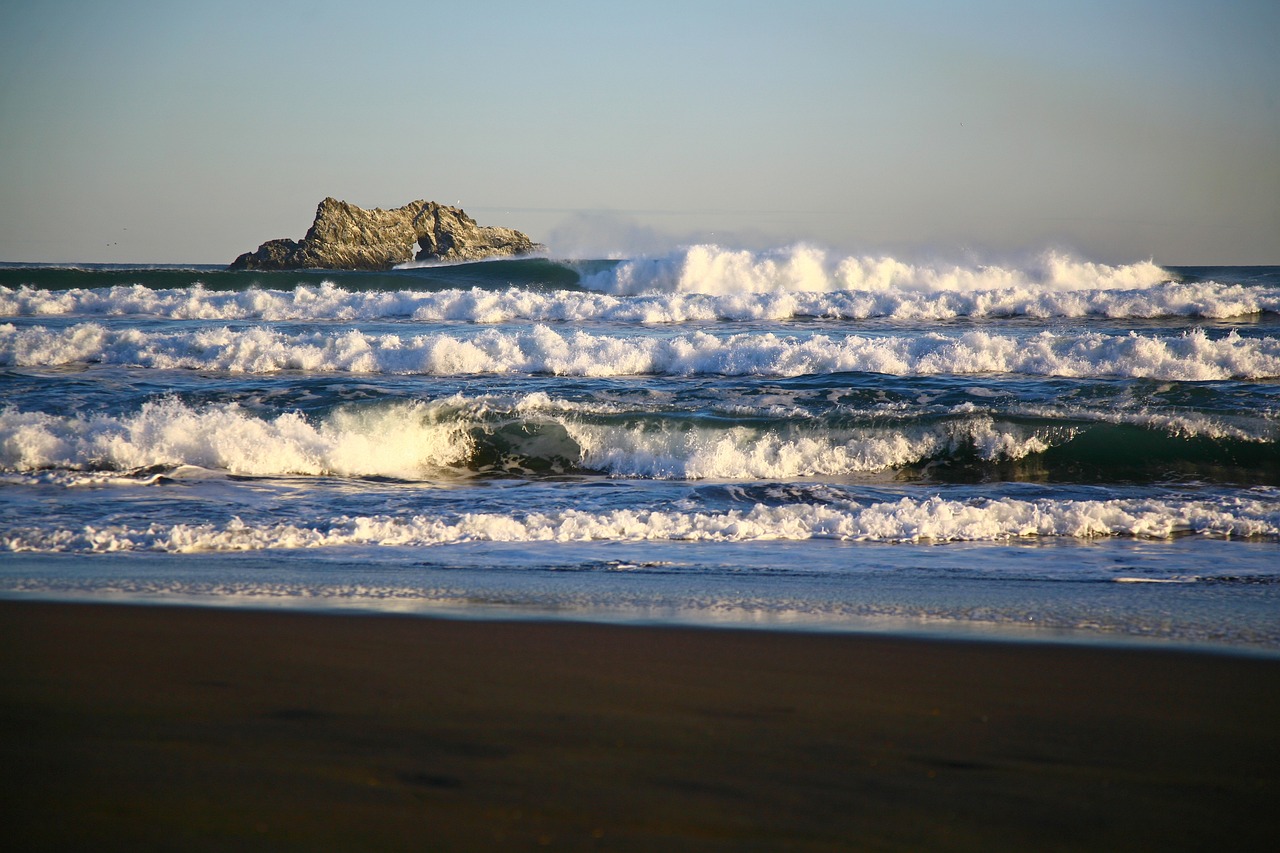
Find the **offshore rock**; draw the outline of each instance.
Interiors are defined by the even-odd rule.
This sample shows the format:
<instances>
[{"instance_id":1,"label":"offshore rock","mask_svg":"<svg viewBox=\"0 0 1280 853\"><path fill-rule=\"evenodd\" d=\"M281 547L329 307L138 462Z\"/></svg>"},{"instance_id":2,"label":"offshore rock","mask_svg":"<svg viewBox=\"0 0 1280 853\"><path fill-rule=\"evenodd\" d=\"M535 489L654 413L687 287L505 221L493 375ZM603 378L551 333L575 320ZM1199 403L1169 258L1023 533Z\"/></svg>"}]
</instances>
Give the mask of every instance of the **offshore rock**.
<instances>
[{"instance_id":1,"label":"offshore rock","mask_svg":"<svg viewBox=\"0 0 1280 853\"><path fill-rule=\"evenodd\" d=\"M230 269L283 270L309 268L344 270L385 270L409 261L469 261L527 254L545 249L521 232L508 228L479 225L461 209L419 200L394 210L366 209L328 197L319 204L313 224L302 240L280 239L264 242L256 251L242 254L231 263Z\"/></svg>"}]
</instances>

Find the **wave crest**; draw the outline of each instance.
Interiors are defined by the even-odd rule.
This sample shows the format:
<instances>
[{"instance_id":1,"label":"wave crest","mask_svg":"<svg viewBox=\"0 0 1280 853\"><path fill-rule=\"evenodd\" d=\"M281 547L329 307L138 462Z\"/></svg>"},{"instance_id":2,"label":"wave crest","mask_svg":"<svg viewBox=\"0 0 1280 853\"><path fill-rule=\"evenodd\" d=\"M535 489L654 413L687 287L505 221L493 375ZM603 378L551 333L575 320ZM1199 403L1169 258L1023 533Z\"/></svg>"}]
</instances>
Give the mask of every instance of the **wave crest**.
<instances>
[{"instance_id":1,"label":"wave crest","mask_svg":"<svg viewBox=\"0 0 1280 853\"><path fill-rule=\"evenodd\" d=\"M13 551L84 552L148 550L167 552L236 551L353 546L444 546L475 542L697 541L736 542L823 539L882 542L1002 541L1019 539L1124 537L1164 539L1185 535L1274 539L1280 534L1280 510L1274 501L1240 498L1226 501L1134 499L1092 500L947 499L934 497L872 503L765 505L719 513L703 512L620 510L594 513L576 510L521 515L491 514L340 517L320 526L285 523L250 524L236 517L226 524L108 525L78 529L18 529L0 535L0 547Z\"/></svg>"},{"instance_id":2,"label":"wave crest","mask_svg":"<svg viewBox=\"0 0 1280 853\"><path fill-rule=\"evenodd\" d=\"M719 295L791 291L970 292L985 290L1035 290L1045 292L1092 290L1147 289L1174 278L1151 261L1114 266L1076 260L1060 253L1048 252L1026 267L983 265L972 267L907 263L888 256L849 256L835 259L819 247L803 244L783 249L760 252L727 249L711 244L699 244L659 257L634 259L583 278L584 287L613 294L666 293L693 293Z\"/></svg>"},{"instance_id":3,"label":"wave crest","mask_svg":"<svg viewBox=\"0 0 1280 853\"><path fill-rule=\"evenodd\" d=\"M173 398L144 404L136 414L125 416L66 417L7 409L0 412L0 471L37 471L46 469L131 471L187 465L245 475L315 475L421 477L425 473L463 463L473 451L464 424L445 415L448 406L413 403L362 409L338 409L316 425L294 411L269 420L259 418L235 404L193 408Z\"/></svg>"},{"instance_id":4,"label":"wave crest","mask_svg":"<svg viewBox=\"0 0 1280 853\"><path fill-rule=\"evenodd\" d=\"M155 470L189 466L241 475L327 475L416 479L457 471L594 471L617 477L656 479L759 479L850 475L894 469L935 458L969 454L986 462L1021 459L1073 437L1071 428L1032 429L976 415L931 425L831 429L816 424L750 427L663 422L635 415L601 417L533 395L504 406L483 397L339 408L314 422L293 411L264 420L232 403L194 408L174 399L146 403L134 415L69 417L0 409L0 472L141 472L144 485L155 482ZM100 481L79 476L67 480L69 486Z\"/></svg>"},{"instance_id":5,"label":"wave crest","mask_svg":"<svg viewBox=\"0 0 1280 853\"><path fill-rule=\"evenodd\" d=\"M761 418L750 414L698 418L559 401L537 393L513 399L456 396L430 401L398 401L336 407L323 416L306 417L295 411L262 418L236 404L188 405L177 399L156 400L127 415L64 416L0 408L0 472L8 482L39 481L70 486L105 484L154 485L160 477L192 477L220 471L236 475L378 477L417 480L486 474L589 473L613 477L659 480L777 481L800 478L881 479L887 474L930 478L1041 475L1085 476L1100 466L1114 471L1127 464L1167 466L1174 453L1206 478L1222 466L1244 466L1263 479L1276 474L1270 458L1277 435L1275 424L1264 417L1244 427L1206 418L1152 419L1143 412L1044 411L1036 423L961 406L920 419L849 418L847 414Z\"/></svg>"},{"instance_id":6,"label":"wave crest","mask_svg":"<svg viewBox=\"0 0 1280 853\"><path fill-rule=\"evenodd\" d=\"M103 364L163 369L212 370L246 373L272 373L289 370L418 375L531 374L595 377L639 375L793 376L842 372L864 372L903 375L999 373L1073 377L1113 376L1189 381L1280 377L1280 339L1243 337L1234 331L1218 338L1198 329L1174 336L1124 334L1042 332L1028 337L979 330L911 336L733 334L724 336L700 332L671 336L616 336L560 331L542 324L518 333L489 328L473 334L395 335L357 331L289 333L263 328L162 332L110 329L92 322L61 329L0 324L0 366L22 367Z\"/></svg>"}]
</instances>

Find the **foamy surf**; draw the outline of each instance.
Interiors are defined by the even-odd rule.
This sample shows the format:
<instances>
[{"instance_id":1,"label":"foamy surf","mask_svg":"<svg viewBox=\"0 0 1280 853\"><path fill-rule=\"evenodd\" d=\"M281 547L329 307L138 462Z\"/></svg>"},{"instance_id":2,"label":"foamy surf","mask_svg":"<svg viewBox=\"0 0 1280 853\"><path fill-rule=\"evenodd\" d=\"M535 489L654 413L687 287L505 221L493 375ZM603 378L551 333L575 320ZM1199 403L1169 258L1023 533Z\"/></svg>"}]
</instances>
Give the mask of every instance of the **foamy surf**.
<instances>
[{"instance_id":1,"label":"foamy surf","mask_svg":"<svg viewBox=\"0 0 1280 853\"><path fill-rule=\"evenodd\" d=\"M393 599L437 588L462 611L491 600L534 615L599 614L653 592L687 613L790 613L844 627L836 611L944 612L975 624L997 609L1009 623L1044 625L1047 600L1064 623L1145 636L1223 638L1277 649L1275 555L1280 535L1280 268L1162 269L1153 264L1103 265L1049 254L1025 263L953 265L794 248L765 253L696 246L655 258L570 265L541 259L378 273L0 268L0 446L0 594L160 599L202 589L200 601L238 602L236 589L276 590L291 607L370 582ZM362 606L384 607L381 596L355 593ZM1154 583L1196 575L1206 583Z\"/></svg>"},{"instance_id":2,"label":"foamy surf","mask_svg":"<svg viewBox=\"0 0 1280 853\"><path fill-rule=\"evenodd\" d=\"M818 334L805 337L770 333L717 335L705 332L667 336L618 336L561 330L543 324L519 333L485 329L473 334L371 334L357 330L292 333L263 327L164 332L113 329L92 322L59 329L0 324L0 366L33 367L96 364L149 368L264 373L292 370L404 375L529 374L594 377L661 375L786 376L841 372L869 372L903 375L1004 373L1073 377L1125 377L1189 381L1280 377L1280 338L1210 335L1199 329L1176 335L1041 332L1025 337L980 330L949 334L899 335Z\"/></svg>"},{"instance_id":3,"label":"foamy surf","mask_svg":"<svg viewBox=\"0 0 1280 853\"><path fill-rule=\"evenodd\" d=\"M71 486L132 483L142 485L211 471L244 476L388 477L417 482L483 474L587 473L647 480L785 481L791 479L850 478L894 472L934 476L1041 458L1026 475L1077 477L1084 471L1134 462L1110 457L1109 447L1122 446L1153 463L1179 452L1206 477L1229 466L1251 466L1257 482L1269 481L1265 460L1280 436L1280 426L1262 416L1230 423L1207 416L1157 418L1144 411L1065 409L983 410L969 403L940 408L924 417L893 408L854 418L837 407L822 415L797 411L783 415L736 405L719 414L686 414L562 400L534 394L515 398L455 395L432 401L399 401L368 405L340 405L308 416L295 410L264 417L233 403L191 406L175 398L146 402L135 412L118 415L62 415L0 408L0 469L11 483L41 482Z\"/></svg>"},{"instance_id":4,"label":"foamy surf","mask_svg":"<svg viewBox=\"0 0 1280 853\"><path fill-rule=\"evenodd\" d=\"M475 513L446 516L421 515L340 517L322 526L292 524L248 523L236 518L225 524L102 525L75 529L24 529L8 531L0 540L0 546L11 551L74 552L157 551L179 553L363 546L406 547L444 546L478 542L542 542L641 541L736 542L821 539L886 543L998 541L1047 537L1085 539L1115 537L1166 539L1187 535L1229 538L1275 539L1280 532L1280 509L1274 502L1239 500L1222 503L1192 500L1027 501L1008 498L961 501L932 497L860 506L854 503L765 506L719 513L628 510L595 513L572 510L518 515Z\"/></svg>"},{"instance_id":5,"label":"foamy surf","mask_svg":"<svg viewBox=\"0 0 1280 853\"><path fill-rule=\"evenodd\" d=\"M965 416L953 421L910 427L825 428L819 423L740 426L659 420L645 417L598 419L549 406L542 400L522 401L503 413L490 401L452 398L432 403L401 403L365 408L343 407L311 421L295 411L264 420L233 404L193 408L173 399L146 404L132 416L76 417L0 409L0 472L137 472L136 482L154 484L157 470L184 466L254 476L319 475L416 479L444 476L449 469L496 470L582 470L649 479L759 479L850 475L884 470L967 452L987 461L1023 458L1072 437L1072 429L1037 429L998 423L988 415Z\"/></svg>"},{"instance_id":6,"label":"foamy surf","mask_svg":"<svg viewBox=\"0 0 1280 853\"><path fill-rule=\"evenodd\" d=\"M734 250L711 244L699 244L661 256L635 259L584 278L585 287L612 293L675 292L713 294L760 293L783 291L888 291L953 292L1028 290L1055 291L1145 289L1171 280L1171 276L1151 261L1115 266L1080 261L1059 253L1045 253L1025 266L932 264L907 262L887 256L834 256L820 247L803 244L767 251Z\"/></svg>"},{"instance_id":7,"label":"foamy surf","mask_svg":"<svg viewBox=\"0 0 1280 853\"><path fill-rule=\"evenodd\" d=\"M315 424L293 411L269 419L257 418L234 403L197 408L169 399L146 404L134 415L73 417L0 409L0 470L17 472L102 470L144 472L144 482L155 476L149 469L188 466L245 475L312 475L421 477L464 462L471 453L464 422L440 417L448 407L413 404L367 409L339 409Z\"/></svg>"},{"instance_id":8,"label":"foamy surf","mask_svg":"<svg viewBox=\"0 0 1280 853\"><path fill-rule=\"evenodd\" d=\"M344 322L384 320L497 324L521 322L600 322L665 324L719 321L757 321L820 318L836 320L881 319L911 321L1007 317L1145 319L1164 317L1228 318L1280 312L1280 287L1216 282L1180 282L1142 267L1094 270L1095 265L1077 265L1045 279L1005 270L977 269L927 272L889 259L856 264L860 274L806 280L803 276L729 275L701 285L644 273L626 265L582 277L587 291L506 286L355 291L334 282L299 284L288 290L261 288L213 291L196 282L184 288L153 289L141 285L45 290L25 285L0 288L0 316L152 317L176 320L258 320L274 322Z\"/></svg>"}]
</instances>

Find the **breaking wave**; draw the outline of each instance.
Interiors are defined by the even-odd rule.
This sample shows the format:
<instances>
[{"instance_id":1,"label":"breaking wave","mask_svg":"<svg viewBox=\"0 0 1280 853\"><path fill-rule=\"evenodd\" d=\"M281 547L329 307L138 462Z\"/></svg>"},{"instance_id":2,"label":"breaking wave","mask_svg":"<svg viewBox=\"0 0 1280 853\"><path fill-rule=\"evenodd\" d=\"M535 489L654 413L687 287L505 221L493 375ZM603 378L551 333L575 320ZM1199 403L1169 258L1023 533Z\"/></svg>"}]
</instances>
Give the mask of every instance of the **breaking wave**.
<instances>
[{"instance_id":1,"label":"breaking wave","mask_svg":"<svg viewBox=\"0 0 1280 853\"><path fill-rule=\"evenodd\" d=\"M629 296L572 291L457 289L438 291L351 291L328 282L289 290L210 291L198 286L175 290L150 290L141 286L61 291L0 288L0 316L149 316L167 319L218 321L243 320L330 322L409 320L416 322L510 323L607 322L662 324L720 321L760 321L817 318L840 320L884 319L914 321L1019 317L1141 319L1180 317L1218 319L1280 312L1280 288L1211 282L1167 283L1158 287L1126 290L1048 290L1032 288L940 292L847 290L832 292L783 291L763 293L663 293Z\"/></svg>"},{"instance_id":2,"label":"breaking wave","mask_svg":"<svg viewBox=\"0 0 1280 853\"><path fill-rule=\"evenodd\" d=\"M513 288L497 291L478 289L434 291L349 291L330 283L290 290L209 291L200 287L156 292L140 286L58 292L32 289L0 290L0 316L149 316L179 320L350 321L407 319L417 322L511 323L516 322L606 322L665 323L780 320L815 318L846 320L885 319L908 321L1017 317L1053 318L1104 317L1113 319L1175 317L1217 319L1280 312L1280 289L1210 282L1179 284L1139 290L1042 291L1019 289L940 293L849 291L814 293L797 291L756 294L655 294L625 297L573 291L542 292Z\"/></svg>"},{"instance_id":3,"label":"breaking wave","mask_svg":"<svg viewBox=\"0 0 1280 853\"><path fill-rule=\"evenodd\" d=\"M1170 274L1150 261L1119 266L1080 261L1055 252L1046 253L1025 267L990 265L969 266L909 263L885 256L848 256L835 259L818 246L802 245L762 252L729 249L702 243L663 256L625 261L616 267L584 277L583 284L591 289L624 294L652 292L722 294L792 291L919 291L928 293L1023 290L1056 291L1146 289L1170 280Z\"/></svg>"},{"instance_id":4,"label":"breaking wave","mask_svg":"<svg viewBox=\"0 0 1280 853\"><path fill-rule=\"evenodd\" d=\"M770 252L735 251L702 244L660 257L616 262L494 262L388 274L273 273L261 280L219 271L186 274L169 271L159 280L138 273L136 282L103 287L0 286L0 316L143 316L189 320L340 321L399 320L482 323L583 321L669 323L723 320L761 321L800 318L927 320L1012 317L1223 318L1280 312L1280 289L1271 278L1257 283L1184 281L1150 262L1111 267L1050 253L1025 266L918 265L888 257L829 257L825 251L804 245ZM187 286L159 286L181 281L185 274ZM266 286L287 282L291 289ZM44 278L61 271L38 271Z\"/></svg>"},{"instance_id":5,"label":"breaking wave","mask_svg":"<svg viewBox=\"0 0 1280 853\"><path fill-rule=\"evenodd\" d=\"M441 418L442 408L421 404L336 411L317 424L292 411L269 420L256 417L235 404L193 408L173 399L144 404L136 414L120 417L105 416L67 417L8 409L0 411L0 469L7 471L73 470L146 471L159 467L193 466L247 475L326 474L415 478L465 462L471 451L460 421Z\"/></svg>"},{"instance_id":6,"label":"breaking wave","mask_svg":"<svg viewBox=\"0 0 1280 853\"><path fill-rule=\"evenodd\" d=\"M228 523L87 526L81 529L16 529L0 533L0 546L11 551L75 552L150 551L172 552L239 551L350 546L442 546L473 542L703 541L728 542L824 539L877 542L1000 541L1041 537L1097 538L1118 537L1165 539L1188 535L1234 538L1275 539L1280 532L1280 505L1273 501L1238 498L1215 502L1195 499L1023 500L1010 498L946 499L937 496L864 505L853 501L820 504L762 505L719 513L703 512L624 510L593 512L574 510L519 515L476 513L435 515L340 517L321 525L282 523L247 523L236 517Z\"/></svg>"},{"instance_id":7,"label":"breaking wave","mask_svg":"<svg viewBox=\"0 0 1280 853\"><path fill-rule=\"evenodd\" d=\"M421 375L538 374L591 377L646 375L792 376L838 372L866 372L902 375L1000 373L1071 377L1126 377L1189 381L1280 377L1280 339L1243 337L1234 331L1217 338L1198 329L1177 335L1081 333L1044 331L1028 337L977 330L954 334L933 333L911 336L734 334L720 335L698 332L673 336L615 336L559 331L545 324L514 333L490 328L472 334L380 335L356 330L291 333L263 327L166 332L111 329L98 324L86 323L59 329L0 324L0 366L29 367L99 364L149 368L265 373L293 370Z\"/></svg>"},{"instance_id":8,"label":"breaking wave","mask_svg":"<svg viewBox=\"0 0 1280 853\"><path fill-rule=\"evenodd\" d=\"M173 397L145 403L134 414L68 416L0 409L0 472L72 486L130 482L152 486L161 475L185 469L255 476L386 477L415 480L483 474L588 473L653 480L781 480L818 477L851 478L897 472L943 479L970 476L1022 479L1018 464L1035 459L1024 476L1079 478L1104 470L1113 478L1144 466L1225 481L1280 482L1275 453L1277 424L1265 418L1232 425L1204 416L1153 419L1145 412L1042 411L1040 418L1001 415L962 405L946 411L900 418L835 412L831 417L687 416L558 401L536 392L516 399L454 396L429 402L403 401L335 408L315 417L291 411L264 418L232 402L195 407Z\"/></svg>"},{"instance_id":9,"label":"breaking wave","mask_svg":"<svg viewBox=\"0 0 1280 853\"><path fill-rule=\"evenodd\" d=\"M146 403L136 415L69 417L7 409L0 411L0 471L140 471L150 476L157 467L193 466L246 475L388 476L411 479L440 474L451 467L478 470L587 470L623 477L744 479L844 475L885 470L940 456L967 454L988 461L1022 458L1070 437L1072 430L999 424L987 415L928 425L837 429L788 424L760 427L681 424L635 416L620 419L582 418L534 399L495 414L486 402L454 398L432 403L404 403L358 408L339 408L314 423L295 411L264 420L231 403L195 409L175 399Z\"/></svg>"}]
</instances>

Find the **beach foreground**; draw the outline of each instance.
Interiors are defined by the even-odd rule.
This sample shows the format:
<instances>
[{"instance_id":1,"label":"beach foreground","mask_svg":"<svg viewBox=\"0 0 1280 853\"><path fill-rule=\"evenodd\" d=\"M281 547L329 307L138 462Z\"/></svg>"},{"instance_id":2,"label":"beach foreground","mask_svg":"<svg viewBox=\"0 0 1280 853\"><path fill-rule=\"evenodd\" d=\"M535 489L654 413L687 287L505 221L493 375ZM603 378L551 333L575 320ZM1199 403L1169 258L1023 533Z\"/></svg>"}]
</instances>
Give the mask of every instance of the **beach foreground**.
<instances>
[{"instance_id":1,"label":"beach foreground","mask_svg":"<svg viewBox=\"0 0 1280 853\"><path fill-rule=\"evenodd\" d=\"M607 850L874 849L1270 849L1280 827L1273 805L1280 790L1280 659L1129 648L933 641L878 636L619 626L562 622L457 621L393 616L3 601L0 605L0 722L6 834L22 849L459 849L538 846Z\"/></svg>"}]
</instances>

